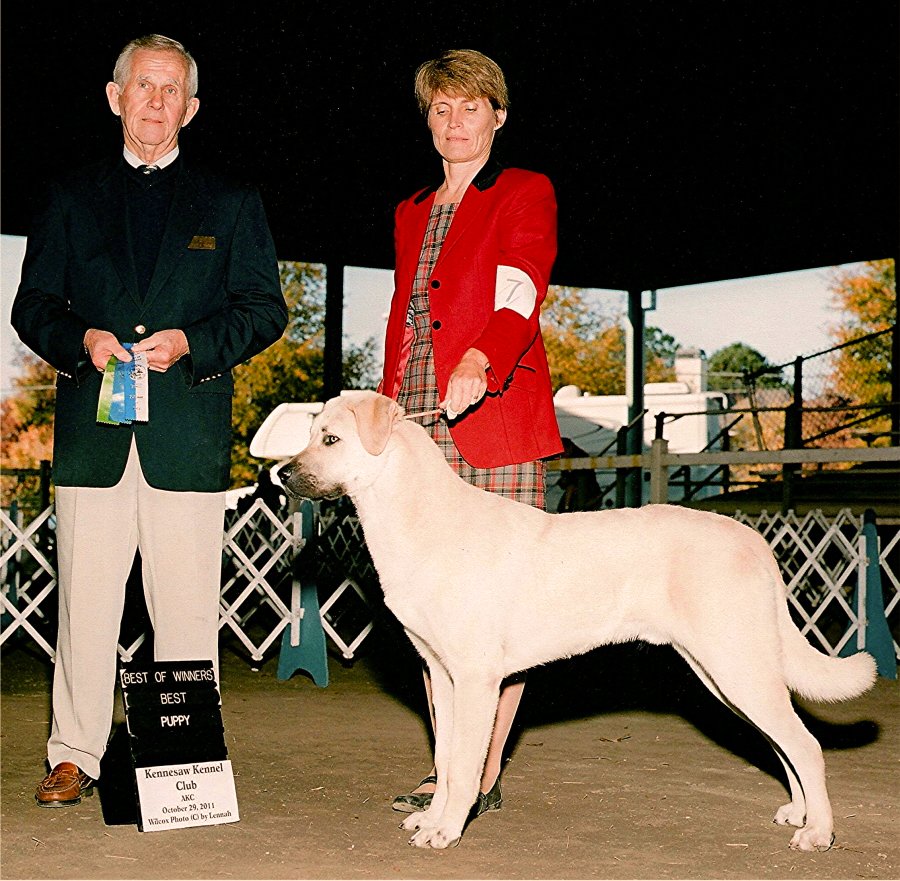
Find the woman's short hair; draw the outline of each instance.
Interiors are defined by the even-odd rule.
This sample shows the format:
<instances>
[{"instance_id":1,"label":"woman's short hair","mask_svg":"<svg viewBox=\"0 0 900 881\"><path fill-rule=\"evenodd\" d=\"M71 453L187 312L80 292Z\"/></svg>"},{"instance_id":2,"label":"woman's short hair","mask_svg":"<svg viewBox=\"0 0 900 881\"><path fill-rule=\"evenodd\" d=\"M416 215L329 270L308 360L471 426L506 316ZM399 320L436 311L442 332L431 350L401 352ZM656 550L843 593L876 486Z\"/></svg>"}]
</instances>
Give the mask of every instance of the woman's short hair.
<instances>
[{"instance_id":1,"label":"woman's short hair","mask_svg":"<svg viewBox=\"0 0 900 881\"><path fill-rule=\"evenodd\" d=\"M497 63L476 49L446 50L439 56L420 65L415 73L415 92L418 105L423 114L427 116L435 94L441 92L452 97L487 98L495 110L508 108L509 100L504 74Z\"/></svg>"},{"instance_id":2,"label":"woman's short hair","mask_svg":"<svg viewBox=\"0 0 900 881\"><path fill-rule=\"evenodd\" d=\"M124 88L130 78L132 58L135 52L139 50L171 51L180 55L185 61L187 68L187 78L186 87L189 99L195 97L198 89L198 68L195 60L182 43L159 34L152 34L140 37L129 42L120 53L114 67L113 80L119 88Z\"/></svg>"}]
</instances>

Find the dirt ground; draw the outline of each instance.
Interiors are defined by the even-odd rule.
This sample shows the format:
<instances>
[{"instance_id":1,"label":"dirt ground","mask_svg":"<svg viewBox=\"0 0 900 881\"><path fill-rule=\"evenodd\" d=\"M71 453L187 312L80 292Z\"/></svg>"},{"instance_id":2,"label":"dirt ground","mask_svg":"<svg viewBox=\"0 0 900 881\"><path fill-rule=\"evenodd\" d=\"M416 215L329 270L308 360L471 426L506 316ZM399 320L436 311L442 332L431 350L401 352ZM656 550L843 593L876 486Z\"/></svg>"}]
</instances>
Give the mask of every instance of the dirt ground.
<instances>
[{"instance_id":1,"label":"dirt ground","mask_svg":"<svg viewBox=\"0 0 900 881\"><path fill-rule=\"evenodd\" d=\"M353 665L329 657L330 684L321 689L303 672L279 682L276 656L256 665L227 643L222 650L222 710L229 753L234 769L240 820L231 824L141 833L134 824L105 826L99 796L67 810L39 810L33 802L33 789L44 772L44 749L48 731L50 664L26 647L4 647L2 671L2 846L0 870L4 879L838 879L900 878L900 694L896 680L880 679L872 693L842 705L800 705L802 716L823 745L836 823L836 845L827 853L801 854L787 848L791 831L771 823L775 809L787 799L780 766L763 738L718 704L670 649L640 645L606 647L584 657L555 663L531 672L503 779L504 808L471 823L457 848L437 852L412 848L389 803L428 771L430 752L418 665L402 635L383 625L371 634Z\"/></svg>"}]
</instances>

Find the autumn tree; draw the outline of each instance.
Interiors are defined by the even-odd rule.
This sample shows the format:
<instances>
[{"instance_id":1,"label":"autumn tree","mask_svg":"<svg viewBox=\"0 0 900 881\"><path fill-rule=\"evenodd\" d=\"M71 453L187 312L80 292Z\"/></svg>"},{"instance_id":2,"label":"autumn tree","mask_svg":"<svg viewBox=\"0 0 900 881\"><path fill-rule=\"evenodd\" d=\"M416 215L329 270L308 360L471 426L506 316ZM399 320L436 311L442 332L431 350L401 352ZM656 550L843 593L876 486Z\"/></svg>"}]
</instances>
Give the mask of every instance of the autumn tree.
<instances>
[{"instance_id":1,"label":"autumn tree","mask_svg":"<svg viewBox=\"0 0 900 881\"><path fill-rule=\"evenodd\" d=\"M680 347L678 341L670 334L654 326L647 326L645 330L644 338L645 354L645 377L647 382L669 382L675 380L674 364L676 355Z\"/></svg>"},{"instance_id":2,"label":"autumn tree","mask_svg":"<svg viewBox=\"0 0 900 881\"><path fill-rule=\"evenodd\" d=\"M757 388L780 389L785 388L784 378L780 368L772 364L757 350L743 343L736 342L715 351L708 360L709 389L731 392L737 395L746 391L751 384Z\"/></svg>"},{"instance_id":3,"label":"autumn tree","mask_svg":"<svg viewBox=\"0 0 900 881\"><path fill-rule=\"evenodd\" d=\"M288 327L278 342L234 370L235 388L233 411L232 486L244 486L254 481L261 466L274 464L250 456L249 449L251 440L267 416L280 404L286 402L313 402L321 400L324 387L324 353L326 294L325 267L320 264L287 261L279 263L282 288L289 310ZM371 338L362 345L352 345L344 349L342 371L342 388L374 388L375 340Z\"/></svg>"},{"instance_id":4,"label":"autumn tree","mask_svg":"<svg viewBox=\"0 0 900 881\"><path fill-rule=\"evenodd\" d=\"M10 473L12 469L38 469L42 461L52 461L53 432L56 372L48 364L30 352L24 352L18 359L19 372L11 381L14 392L0 401L0 434L3 438L0 453L0 469L2 473L2 505L7 508L15 497L22 506L36 508L40 493L38 477L26 477Z\"/></svg>"},{"instance_id":5,"label":"autumn tree","mask_svg":"<svg viewBox=\"0 0 900 881\"><path fill-rule=\"evenodd\" d=\"M729 405L738 410L751 410L751 415L746 415L730 429L731 442L735 449L770 449L783 447L784 429L784 409L791 401L791 392L780 367L773 365L759 351L744 343L735 342L713 352L708 361L708 386L711 391L725 391ZM742 466L732 466L732 476L746 479L752 469Z\"/></svg>"},{"instance_id":6,"label":"autumn tree","mask_svg":"<svg viewBox=\"0 0 900 881\"><path fill-rule=\"evenodd\" d=\"M892 330L896 323L895 261L887 259L831 269L829 281L832 303L839 317L828 329L836 348L827 355L827 371L821 391L814 397L804 395L807 404L821 409L804 417L804 435L827 439L831 445L857 446L866 443L856 432L860 430L871 432L874 438L887 433L891 426L891 414L876 407L890 403L895 391L892 385ZM856 409L861 405L869 409Z\"/></svg>"},{"instance_id":7,"label":"autumn tree","mask_svg":"<svg viewBox=\"0 0 900 881\"><path fill-rule=\"evenodd\" d=\"M541 316L543 336L550 366L552 388L556 390L566 385L576 385L585 393L600 395L623 394L625 388L626 340L624 325L625 318L620 308L587 301L583 288L551 286L542 307ZM647 327L644 334L646 380L653 382L674 380L674 357L679 345L672 336L657 328Z\"/></svg>"},{"instance_id":8,"label":"autumn tree","mask_svg":"<svg viewBox=\"0 0 900 881\"><path fill-rule=\"evenodd\" d=\"M892 364L890 331L897 322L895 263L890 258L832 270L829 284L833 304L841 316L828 330L836 346L843 346L832 355L830 385L842 400L865 403L888 403L892 398L891 375ZM858 344L844 345L864 337Z\"/></svg>"}]
</instances>

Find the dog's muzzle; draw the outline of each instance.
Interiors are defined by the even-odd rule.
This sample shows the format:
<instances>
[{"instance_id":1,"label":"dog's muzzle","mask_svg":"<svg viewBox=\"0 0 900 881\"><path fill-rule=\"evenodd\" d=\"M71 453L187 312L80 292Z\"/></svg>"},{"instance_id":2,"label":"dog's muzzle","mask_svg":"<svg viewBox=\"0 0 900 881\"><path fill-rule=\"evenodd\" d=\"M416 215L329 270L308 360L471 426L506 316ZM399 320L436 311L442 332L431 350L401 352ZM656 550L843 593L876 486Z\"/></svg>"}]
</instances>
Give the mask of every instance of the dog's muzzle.
<instances>
[{"instance_id":1,"label":"dog's muzzle","mask_svg":"<svg viewBox=\"0 0 900 881\"><path fill-rule=\"evenodd\" d=\"M323 486L311 475L300 467L295 460L291 460L279 469L277 474L288 495L295 499L303 498L312 499L337 499L346 493L342 486Z\"/></svg>"},{"instance_id":2,"label":"dog's muzzle","mask_svg":"<svg viewBox=\"0 0 900 881\"><path fill-rule=\"evenodd\" d=\"M291 461L278 469L278 477L288 494L294 498L312 498L315 496L310 495L308 485L309 481L297 467L295 462Z\"/></svg>"},{"instance_id":3,"label":"dog's muzzle","mask_svg":"<svg viewBox=\"0 0 900 881\"><path fill-rule=\"evenodd\" d=\"M292 463L290 461L278 469L277 476L282 484L289 493L293 493L293 489L292 482L294 469Z\"/></svg>"}]
</instances>

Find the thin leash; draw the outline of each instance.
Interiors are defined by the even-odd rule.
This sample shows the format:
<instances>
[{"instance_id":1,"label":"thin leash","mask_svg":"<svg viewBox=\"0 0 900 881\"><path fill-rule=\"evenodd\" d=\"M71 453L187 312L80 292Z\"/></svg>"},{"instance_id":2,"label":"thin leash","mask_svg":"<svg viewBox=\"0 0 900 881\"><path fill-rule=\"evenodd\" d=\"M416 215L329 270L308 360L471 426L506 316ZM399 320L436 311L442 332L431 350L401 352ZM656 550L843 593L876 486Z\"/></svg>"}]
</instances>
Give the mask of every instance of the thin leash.
<instances>
[{"instance_id":1,"label":"thin leash","mask_svg":"<svg viewBox=\"0 0 900 881\"><path fill-rule=\"evenodd\" d=\"M440 408L430 410L404 414L404 419L411 419L443 413L443 410Z\"/></svg>"}]
</instances>

